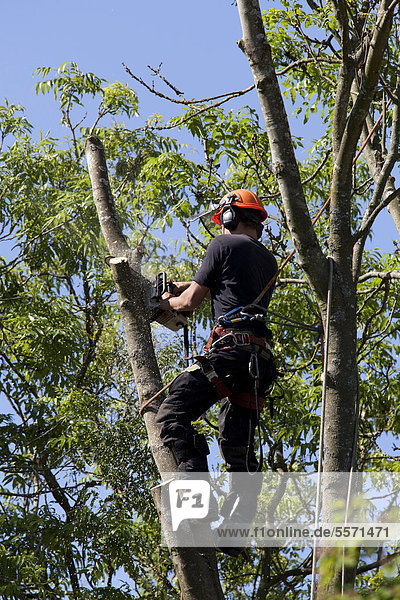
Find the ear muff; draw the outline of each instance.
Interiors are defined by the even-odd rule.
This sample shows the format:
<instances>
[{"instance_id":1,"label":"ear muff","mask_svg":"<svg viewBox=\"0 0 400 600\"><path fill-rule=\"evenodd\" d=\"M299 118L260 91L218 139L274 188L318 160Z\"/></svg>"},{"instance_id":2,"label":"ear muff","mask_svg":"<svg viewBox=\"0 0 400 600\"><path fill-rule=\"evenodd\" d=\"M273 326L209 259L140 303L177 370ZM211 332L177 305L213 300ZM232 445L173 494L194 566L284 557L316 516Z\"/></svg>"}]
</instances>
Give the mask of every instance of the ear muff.
<instances>
[{"instance_id":1,"label":"ear muff","mask_svg":"<svg viewBox=\"0 0 400 600\"><path fill-rule=\"evenodd\" d=\"M224 208L220 216L220 221L222 226L226 228L229 231L235 230L239 223L239 219L236 211L234 206L228 206Z\"/></svg>"}]
</instances>

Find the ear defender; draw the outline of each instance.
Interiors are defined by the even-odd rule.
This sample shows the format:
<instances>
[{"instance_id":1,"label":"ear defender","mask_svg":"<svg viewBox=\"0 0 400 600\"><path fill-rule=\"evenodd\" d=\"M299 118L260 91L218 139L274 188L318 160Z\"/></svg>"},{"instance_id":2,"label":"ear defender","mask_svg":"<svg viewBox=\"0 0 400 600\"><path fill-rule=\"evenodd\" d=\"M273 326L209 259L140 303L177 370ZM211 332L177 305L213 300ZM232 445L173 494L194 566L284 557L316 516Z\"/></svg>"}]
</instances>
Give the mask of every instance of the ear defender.
<instances>
[{"instance_id":1,"label":"ear defender","mask_svg":"<svg viewBox=\"0 0 400 600\"><path fill-rule=\"evenodd\" d=\"M229 231L233 231L238 225L239 221L238 216L234 207L235 206L228 206L224 208L220 216L220 221L222 226L226 228Z\"/></svg>"}]
</instances>

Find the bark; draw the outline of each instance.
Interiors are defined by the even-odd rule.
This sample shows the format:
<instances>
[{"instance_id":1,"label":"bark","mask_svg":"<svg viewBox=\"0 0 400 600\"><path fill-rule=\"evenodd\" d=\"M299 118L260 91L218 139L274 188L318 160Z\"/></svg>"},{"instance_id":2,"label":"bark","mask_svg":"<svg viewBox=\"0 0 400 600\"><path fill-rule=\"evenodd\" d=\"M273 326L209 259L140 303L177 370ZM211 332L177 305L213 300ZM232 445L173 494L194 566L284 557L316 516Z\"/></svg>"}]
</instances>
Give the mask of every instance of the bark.
<instances>
[{"instance_id":1,"label":"bark","mask_svg":"<svg viewBox=\"0 0 400 600\"><path fill-rule=\"evenodd\" d=\"M338 80L335 98L335 107L334 112L337 117L335 120L332 137L333 155L336 156L339 151L346 124L349 96L351 86L354 76L354 60L350 49L349 28L347 13L343 0L341 0L336 8L335 2L333 5L340 28L341 32L342 54L342 59L338 75Z\"/></svg>"},{"instance_id":2,"label":"bark","mask_svg":"<svg viewBox=\"0 0 400 600\"><path fill-rule=\"evenodd\" d=\"M388 210L393 220L397 230L400 236L400 192L396 192L396 198L391 201L388 207ZM390 193L395 193L395 189L394 186L393 181L389 181L387 185L388 191Z\"/></svg>"},{"instance_id":3,"label":"bark","mask_svg":"<svg viewBox=\"0 0 400 600\"><path fill-rule=\"evenodd\" d=\"M354 463L356 449L358 396L356 295L356 287L363 246L360 242L359 253L353 254L354 239L351 226L352 164L364 123L374 96L384 53L392 26L393 10L386 10L390 2L383 0L380 5L375 26L373 30L359 89L346 123L338 149L334 156L331 187L329 249L334 262L333 297L332 316L330 320L330 342L328 350L328 366L324 440L324 472L349 471ZM327 586L318 586L317 598L323 598L328 594L340 590L342 576L340 568L336 568ZM332 486L324 490L323 501L323 514L327 515L335 500L336 489ZM355 576L355 568L345 569L344 584L351 584ZM338 104L334 116L334 132L342 127L343 115L337 112ZM321 552L322 560L330 555L332 551L326 549ZM354 255L358 268L354 269Z\"/></svg>"},{"instance_id":4,"label":"bark","mask_svg":"<svg viewBox=\"0 0 400 600\"><path fill-rule=\"evenodd\" d=\"M140 250L131 251L125 239L117 217L115 206L111 191L103 146L97 138L89 137L86 143L85 150L93 192L93 196L103 234L110 254L114 257L108 261L112 271L118 295L118 304L120 311L130 360L134 374L139 398L139 402L141 406L161 388L162 384L153 345L146 301L146 282L140 272ZM170 551L184 600L207 600L211 598L223 600L223 594L219 580L215 553L214 549L174 548ZM176 471L176 463L170 451L162 444L155 420L157 405L152 403L144 412L144 419L153 456L161 475Z\"/></svg>"},{"instance_id":5,"label":"bark","mask_svg":"<svg viewBox=\"0 0 400 600\"><path fill-rule=\"evenodd\" d=\"M364 68L359 74L360 81L359 92L347 120L346 126L343 133L338 156L336 161L338 166L345 166L349 165L348 169L351 175L352 162L365 120L375 93L384 54L392 26L394 7L390 0L382 0L377 13L377 19L371 35L371 39L369 43ZM335 122L342 121L343 117L341 114L335 114ZM340 179L346 172L341 173L336 170L337 178ZM389 5L393 7L388 11ZM332 177L335 178L335 170Z\"/></svg>"},{"instance_id":6,"label":"bark","mask_svg":"<svg viewBox=\"0 0 400 600\"><path fill-rule=\"evenodd\" d=\"M351 228L352 165L358 141L372 100L374 96L384 53L392 25L393 10L387 10L388 0L384 0L380 5L367 56L363 80L343 132L340 148L334 159L331 189L329 248L335 263L335 273L333 289L333 310L331 322L331 342L329 350L327 406L326 419L324 469L328 471L349 470L352 462L356 402L358 386L356 352L356 287L357 275L353 271L353 238ZM342 122L343 116L335 111L334 122Z\"/></svg>"}]
</instances>

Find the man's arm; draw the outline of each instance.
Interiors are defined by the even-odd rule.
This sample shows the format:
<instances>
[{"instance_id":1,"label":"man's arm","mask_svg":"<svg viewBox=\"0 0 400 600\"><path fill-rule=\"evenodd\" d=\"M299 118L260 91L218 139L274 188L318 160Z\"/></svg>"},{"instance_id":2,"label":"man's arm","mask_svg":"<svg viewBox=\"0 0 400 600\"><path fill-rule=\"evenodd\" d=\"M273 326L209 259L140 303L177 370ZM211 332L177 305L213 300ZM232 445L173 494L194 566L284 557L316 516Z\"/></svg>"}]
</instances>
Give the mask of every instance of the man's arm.
<instances>
[{"instance_id":1,"label":"man's arm","mask_svg":"<svg viewBox=\"0 0 400 600\"><path fill-rule=\"evenodd\" d=\"M193 281L177 296L166 294L164 296L160 301L160 309L165 310L170 309L184 311L191 311L201 304L204 299L209 293L209 288L205 286L197 284L197 283Z\"/></svg>"}]
</instances>

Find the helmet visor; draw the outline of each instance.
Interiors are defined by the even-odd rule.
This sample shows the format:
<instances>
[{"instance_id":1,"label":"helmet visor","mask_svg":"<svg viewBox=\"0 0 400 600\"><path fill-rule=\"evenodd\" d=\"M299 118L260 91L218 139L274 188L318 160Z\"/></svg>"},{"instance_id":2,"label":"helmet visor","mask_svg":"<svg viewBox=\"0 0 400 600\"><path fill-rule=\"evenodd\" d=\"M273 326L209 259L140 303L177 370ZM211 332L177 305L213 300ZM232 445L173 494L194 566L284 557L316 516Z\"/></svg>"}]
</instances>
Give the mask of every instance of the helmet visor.
<instances>
[{"instance_id":1,"label":"helmet visor","mask_svg":"<svg viewBox=\"0 0 400 600\"><path fill-rule=\"evenodd\" d=\"M215 198L210 201L210 207L201 213L189 218L187 221L189 223L197 220L213 212L218 211L218 215L224 206L229 205L237 197L233 194L229 194L229 199L227 195L223 197Z\"/></svg>"}]
</instances>

